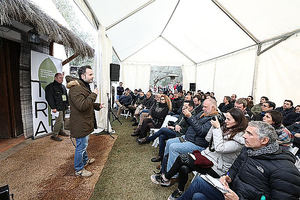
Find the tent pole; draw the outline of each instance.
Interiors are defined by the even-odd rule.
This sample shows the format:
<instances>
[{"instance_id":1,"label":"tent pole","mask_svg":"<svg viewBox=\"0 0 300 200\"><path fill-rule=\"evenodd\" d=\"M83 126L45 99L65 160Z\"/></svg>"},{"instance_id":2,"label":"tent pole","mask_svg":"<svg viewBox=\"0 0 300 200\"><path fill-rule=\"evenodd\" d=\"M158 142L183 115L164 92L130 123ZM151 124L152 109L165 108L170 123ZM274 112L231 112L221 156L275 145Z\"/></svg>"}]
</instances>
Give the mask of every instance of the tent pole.
<instances>
[{"instance_id":1,"label":"tent pole","mask_svg":"<svg viewBox=\"0 0 300 200\"><path fill-rule=\"evenodd\" d=\"M257 49L257 53L255 55L255 63L253 75L252 89L251 94L253 97L255 101L257 94L257 82L256 84L257 80L258 69L259 57L259 53L261 49L261 44L259 44Z\"/></svg>"},{"instance_id":2,"label":"tent pole","mask_svg":"<svg viewBox=\"0 0 300 200\"><path fill-rule=\"evenodd\" d=\"M151 41L139 49L134 52L128 56L123 60L120 61L123 62L125 61L129 58L136 54L136 53L140 51L149 45L157 39L159 38L157 37Z\"/></svg>"},{"instance_id":3,"label":"tent pole","mask_svg":"<svg viewBox=\"0 0 300 200\"><path fill-rule=\"evenodd\" d=\"M164 37L161 35L159 36L166 41L168 43L179 52L189 60L195 64L196 66L197 63L183 52L168 40Z\"/></svg>"},{"instance_id":4,"label":"tent pole","mask_svg":"<svg viewBox=\"0 0 300 200\"><path fill-rule=\"evenodd\" d=\"M124 17L117 21L107 27L106 26L106 31L110 29L116 25L120 23L126 19L130 17L146 7L154 2L155 2L155 0L151 0L149 1L133 11L128 14Z\"/></svg>"},{"instance_id":5,"label":"tent pole","mask_svg":"<svg viewBox=\"0 0 300 200\"><path fill-rule=\"evenodd\" d=\"M178 1L172 13L167 22L160 35L162 35L165 30L166 29L168 25L176 10L180 2L180 0L178 0Z\"/></svg>"},{"instance_id":6,"label":"tent pole","mask_svg":"<svg viewBox=\"0 0 300 200\"><path fill-rule=\"evenodd\" d=\"M248 37L249 37L257 44L261 43L260 42L250 31L235 18L229 11L216 0L212 0L213 3L225 14L241 29L244 33L248 35Z\"/></svg>"}]
</instances>

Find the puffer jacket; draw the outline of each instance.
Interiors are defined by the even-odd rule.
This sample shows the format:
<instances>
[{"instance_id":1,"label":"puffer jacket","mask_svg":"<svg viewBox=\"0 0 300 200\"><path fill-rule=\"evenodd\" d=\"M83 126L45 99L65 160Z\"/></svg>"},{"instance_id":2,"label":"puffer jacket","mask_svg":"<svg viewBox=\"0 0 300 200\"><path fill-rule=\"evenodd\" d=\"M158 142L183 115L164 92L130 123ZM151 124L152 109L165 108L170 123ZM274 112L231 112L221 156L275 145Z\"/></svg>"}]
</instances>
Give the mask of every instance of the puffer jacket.
<instances>
[{"instance_id":1,"label":"puffer jacket","mask_svg":"<svg viewBox=\"0 0 300 200\"><path fill-rule=\"evenodd\" d=\"M165 103L155 103L151 108L149 112L149 114L152 118L155 128L160 128L162 125L164 121L166 116L167 116L169 109L167 104Z\"/></svg>"},{"instance_id":2,"label":"puffer jacket","mask_svg":"<svg viewBox=\"0 0 300 200\"><path fill-rule=\"evenodd\" d=\"M82 81L69 76L66 78L67 82L67 87L69 90L69 100L71 113L70 114L70 132L72 137L77 138L85 137L94 131L95 119L94 114L94 110L100 110L100 103L95 103L97 95L89 90Z\"/></svg>"},{"instance_id":3,"label":"puffer jacket","mask_svg":"<svg viewBox=\"0 0 300 200\"><path fill-rule=\"evenodd\" d=\"M210 120L219 113L216 112L208 116L204 116L204 112L201 112L196 115L191 116L190 118L186 118L186 120L189 125L185 135L185 140L193 143L201 147L205 148L208 146L208 142L205 139L206 136L208 132L211 127L211 123Z\"/></svg>"},{"instance_id":4,"label":"puffer jacket","mask_svg":"<svg viewBox=\"0 0 300 200\"><path fill-rule=\"evenodd\" d=\"M229 140L230 134L228 135L223 136L223 132L221 128L217 128L211 127L206 137L205 136L206 141L210 142L212 139L212 142L211 149L215 149L212 151L208 148L207 148L201 152L201 154L210 160L214 164L212 168L219 176L224 175L229 169L233 163L240 153L245 143L243 136L244 132L240 132L235 135L231 140Z\"/></svg>"},{"instance_id":5,"label":"puffer jacket","mask_svg":"<svg viewBox=\"0 0 300 200\"><path fill-rule=\"evenodd\" d=\"M231 189L236 192L240 200L260 200L261 196L265 195L266 199L279 200L299 200L300 194L300 173L294 164L296 160L295 156L291 153L287 151L283 151L281 148L277 148L274 152L271 151L274 146L279 144L275 143L267 146L264 151L267 153L260 153L263 151L257 151L258 153L251 153L252 150L245 147L233 164L228 173L233 182L230 185Z\"/></svg>"}]
</instances>

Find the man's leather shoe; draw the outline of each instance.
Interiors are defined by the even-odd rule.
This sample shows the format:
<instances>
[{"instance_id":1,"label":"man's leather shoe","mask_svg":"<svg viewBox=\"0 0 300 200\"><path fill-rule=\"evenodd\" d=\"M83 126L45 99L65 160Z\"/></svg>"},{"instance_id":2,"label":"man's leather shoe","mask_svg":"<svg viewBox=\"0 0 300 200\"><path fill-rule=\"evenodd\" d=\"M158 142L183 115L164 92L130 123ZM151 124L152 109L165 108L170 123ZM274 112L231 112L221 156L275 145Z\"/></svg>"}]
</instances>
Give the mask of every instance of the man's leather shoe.
<instances>
[{"instance_id":1,"label":"man's leather shoe","mask_svg":"<svg viewBox=\"0 0 300 200\"><path fill-rule=\"evenodd\" d=\"M130 135L133 136L138 136L140 134L138 132L134 132Z\"/></svg>"},{"instance_id":2,"label":"man's leather shoe","mask_svg":"<svg viewBox=\"0 0 300 200\"><path fill-rule=\"evenodd\" d=\"M159 157L155 157L151 159L151 162L160 162L162 160L161 157L157 156Z\"/></svg>"},{"instance_id":3,"label":"man's leather shoe","mask_svg":"<svg viewBox=\"0 0 300 200\"><path fill-rule=\"evenodd\" d=\"M64 131L60 131L59 134L59 135L63 136L67 136L66 137L70 135L68 134Z\"/></svg>"}]
</instances>

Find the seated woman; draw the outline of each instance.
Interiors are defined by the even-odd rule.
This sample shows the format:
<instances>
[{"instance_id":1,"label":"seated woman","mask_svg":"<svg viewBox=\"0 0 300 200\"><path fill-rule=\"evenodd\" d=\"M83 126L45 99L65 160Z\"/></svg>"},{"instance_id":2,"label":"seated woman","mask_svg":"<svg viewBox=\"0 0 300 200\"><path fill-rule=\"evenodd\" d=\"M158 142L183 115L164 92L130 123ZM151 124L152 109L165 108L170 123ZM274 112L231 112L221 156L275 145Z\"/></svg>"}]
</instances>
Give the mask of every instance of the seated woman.
<instances>
[{"instance_id":1,"label":"seated woman","mask_svg":"<svg viewBox=\"0 0 300 200\"><path fill-rule=\"evenodd\" d=\"M160 128L163 123L164 120L169 111L172 109L171 102L168 96L163 94L162 94L160 98L160 101L154 104L151 108L149 112L149 116L143 120L142 125L138 128L136 129L135 134L131 135L134 136L139 136L139 138L145 138L150 130L150 128Z\"/></svg>"},{"instance_id":2,"label":"seated woman","mask_svg":"<svg viewBox=\"0 0 300 200\"><path fill-rule=\"evenodd\" d=\"M263 121L273 126L275 129L277 133L278 137L278 141L279 145L288 150L292 145L293 140L293 136L289 130L282 124L283 117L281 113L279 111L273 110L268 110L270 111L266 111L266 113L264 117L263 116Z\"/></svg>"},{"instance_id":3,"label":"seated woman","mask_svg":"<svg viewBox=\"0 0 300 200\"><path fill-rule=\"evenodd\" d=\"M209 147L204 150L200 153L199 151L194 151L193 154L183 154L177 157L176 161L171 168L166 174L158 175L152 175L151 178L152 182L160 185L169 186L171 177L179 173L179 179L178 188L170 195L169 199L175 199L181 196L184 190L185 185L188 180L188 173L195 171L202 173L207 173L216 178L217 178L226 173L233 163L239 154L244 144L244 140L243 135L248 123L242 111L236 108L232 108L225 114L226 118L224 125L221 127L217 118L211 121L212 126L205 139L210 143Z\"/></svg>"}]
</instances>

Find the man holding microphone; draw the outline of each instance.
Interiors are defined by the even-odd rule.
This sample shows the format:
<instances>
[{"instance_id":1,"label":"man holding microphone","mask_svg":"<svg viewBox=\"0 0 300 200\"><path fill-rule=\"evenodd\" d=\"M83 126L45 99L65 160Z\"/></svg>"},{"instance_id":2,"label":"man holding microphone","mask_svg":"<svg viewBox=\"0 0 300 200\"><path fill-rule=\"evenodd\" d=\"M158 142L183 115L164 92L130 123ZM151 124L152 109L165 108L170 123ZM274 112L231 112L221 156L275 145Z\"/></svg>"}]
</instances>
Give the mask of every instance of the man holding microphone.
<instances>
[{"instance_id":1,"label":"man holding microphone","mask_svg":"<svg viewBox=\"0 0 300 200\"><path fill-rule=\"evenodd\" d=\"M89 134L92 133L97 126L94 109L99 111L102 107L103 109L103 104L95 103L98 94L98 90L96 87L92 92L89 84L93 82L94 75L91 66L87 65L79 68L78 71L79 79L67 80L68 83L67 86L70 90L69 91L69 100L71 113L70 114L70 130L71 136L76 139L76 146L74 160L75 176L89 177L93 174L83 168L88 165L93 163L95 161L94 157L89 159L86 151L88 144Z\"/></svg>"}]
</instances>

